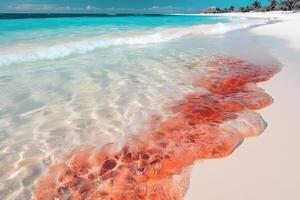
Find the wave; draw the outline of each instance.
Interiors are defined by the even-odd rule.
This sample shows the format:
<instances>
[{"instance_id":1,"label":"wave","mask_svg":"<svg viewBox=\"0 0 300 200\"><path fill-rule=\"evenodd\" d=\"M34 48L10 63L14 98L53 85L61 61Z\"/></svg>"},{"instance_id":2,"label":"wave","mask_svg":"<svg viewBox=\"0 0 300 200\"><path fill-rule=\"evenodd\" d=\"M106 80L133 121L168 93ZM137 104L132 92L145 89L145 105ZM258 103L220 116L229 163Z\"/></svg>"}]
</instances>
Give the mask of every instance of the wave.
<instances>
[{"instance_id":1,"label":"wave","mask_svg":"<svg viewBox=\"0 0 300 200\"><path fill-rule=\"evenodd\" d=\"M75 41L60 42L60 43L49 45L37 44L26 45L26 47L19 47L15 45L9 46L4 49L0 50L0 66L14 64L24 62L28 62L44 60L52 60L69 56L76 54L84 54L100 48L106 48L115 46L134 45L142 45L166 42L178 39L186 36L195 35L217 35L224 34L231 31L247 28L256 25L266 23L266 20L253 20L235 19L228 23L219 23L211 25L199 25L186 27L174 28L155 29L151 31L139 32L133 35L110 36L106 36L83 39Z\"/></svg>"}]
</instances>

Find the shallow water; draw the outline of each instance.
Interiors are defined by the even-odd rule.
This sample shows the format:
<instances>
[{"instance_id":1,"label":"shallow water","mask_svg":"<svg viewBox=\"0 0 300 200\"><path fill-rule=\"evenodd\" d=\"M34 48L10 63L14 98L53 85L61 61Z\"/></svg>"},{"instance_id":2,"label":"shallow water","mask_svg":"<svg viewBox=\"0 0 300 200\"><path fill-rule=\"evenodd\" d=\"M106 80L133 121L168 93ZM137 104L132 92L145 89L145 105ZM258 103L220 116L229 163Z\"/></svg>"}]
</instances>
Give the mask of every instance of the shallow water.
<instances>
[{"instance_id":1,"label":"shallow water","mask_svg":"<svg viewBox=\"0 0 300 200\"><path fill-rule=\"evenodd\" d=\"M231 31L263 23L262 21L252 21L241 19L237 22L233 22L229 19L218 18L170 16L143 17L129 16L130 17L78 18L64 18L0 20L0 150L0 199L30 199L35 189L35 184L51 165L62 159L73 150L84 145L90 145L100 147L109 143L114 143L121 147L129 137L140 134L149 121L149 117L156 115L166 118L172 114L165 107L171 103L183 99L186 93L204 90L196 85L195 81L200 79L206 71L205 66L191 67L193 63L200 63L211 55L227 54L239 56L256 61L272 60L263 48L255 44L255 40L247 34L233 33Z\"/></svg>"}]
</instances>

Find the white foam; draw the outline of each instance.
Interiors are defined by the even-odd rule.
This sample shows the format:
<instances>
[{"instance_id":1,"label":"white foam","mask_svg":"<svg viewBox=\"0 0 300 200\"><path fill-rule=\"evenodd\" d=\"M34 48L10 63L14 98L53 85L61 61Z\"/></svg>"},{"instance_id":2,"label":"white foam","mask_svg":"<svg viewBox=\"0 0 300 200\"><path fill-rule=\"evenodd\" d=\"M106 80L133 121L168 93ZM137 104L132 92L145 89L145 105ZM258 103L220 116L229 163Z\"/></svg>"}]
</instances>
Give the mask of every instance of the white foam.
<instances>
[{"instance_id":1,"label":"white foam","mask_svg":"<svg viewBox=\"0 0 300 200\"><path fill-rule=\"evenodd\" d=\"M150 32L137 32L136 34L128 36L127 34L116 36L106 36L90 38L86 38L75 41L60 41L55 44L50 45L44 44L38 44L26 45L26 48L22 47L21 48L15 45L10 46L0 49L0 66L13 64L22 62L26 62L44 60L52 60L69 56L75 54L83 54L101 48L105 48L114 46L133 45L142 45L166 42L191 35L215 35L224 34L231 31L250 27L251 26L259 24L266 23L266 20L253 20L238 18L229 23L219 23L211 25L200 25L187 27L175 28L154 29Z\"/></svg>"}]
</instances>

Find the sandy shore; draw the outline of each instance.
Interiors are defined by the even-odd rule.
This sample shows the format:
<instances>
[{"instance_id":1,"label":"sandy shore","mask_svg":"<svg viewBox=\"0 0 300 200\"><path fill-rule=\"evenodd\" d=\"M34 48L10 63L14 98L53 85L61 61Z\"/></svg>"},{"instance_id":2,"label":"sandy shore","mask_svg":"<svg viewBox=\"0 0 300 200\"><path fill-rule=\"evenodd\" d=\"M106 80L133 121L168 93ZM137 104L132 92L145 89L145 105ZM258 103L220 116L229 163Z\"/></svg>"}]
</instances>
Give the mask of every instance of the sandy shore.
<instances>
[{"instance_id":1,"label":"sandy shore","mask_svg":"<svg viewBox=\"0 0 300 200\"><path fill-rule=\"evenodd\" d=\"M190 187L185 199L190 200L281 200L300 200L300 194L299 190L300 180L300 147L299 143L300 139L300 73L300 13L254 13L240 14L227 14L225 15L263 18L268 18L274 20L279 20L280 22L263 26L257 27L251 30L255 34L263 36L272 36L281 40L280 44L270 44L270 51L284 66L283 70L271 80L261 85L274 99L275 103L260 112L262 116L269 125L264 134L258 137L248 139L229 157L221 159L205 161L196 165L193 170L191 177L191 182Z\"/></svg>"}]
</instances>

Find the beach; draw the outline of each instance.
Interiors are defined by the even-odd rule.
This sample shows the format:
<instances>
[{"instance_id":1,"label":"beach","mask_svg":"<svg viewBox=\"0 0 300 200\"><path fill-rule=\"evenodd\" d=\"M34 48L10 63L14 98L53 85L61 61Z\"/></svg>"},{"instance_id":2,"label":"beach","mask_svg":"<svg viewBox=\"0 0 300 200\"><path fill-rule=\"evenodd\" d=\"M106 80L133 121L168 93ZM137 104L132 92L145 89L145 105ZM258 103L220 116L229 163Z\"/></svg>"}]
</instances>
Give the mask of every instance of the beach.
<instances>
[{"instance_id":1,"label":"beach","mask_svg":"<svg viewBox=\"0 0 300 200\"><path fill-rule=\"evenodd\" d=\"M300 138L299 133L300 92L299 88L300 82L300 31L299 27L300 21L300 13L247 13L245 14L224 14L235 17L240 16L255 18L268 18L279 22L252 28L250 31L261 38L260 43L271 37L278 38L271 44L265 44L269 50L283 65L283 70L266 83L258 85L264 89L274 98L274 103L270 106L258 112L268 124L267 128L261 136L247 139L236 151L227 158L214 160L206 160L193 167L190 186L185 200L196 200L200 199L213 200L251 199L260 200L282 200L280 199L295 200L300 199L299 187L300 181L300 176L299 172L300 164L300 158L298 154L300 149L298 142Z\"/></svg>"},{"instance_id":2,"label":"beach","mask_svg":"<svg viewBox=\"0 0 300 200\"><path fill-rule=\"evenodd\" d=\"M267 13L228 14L211 16L203 15L97 15L31 14L1 15L0 26L0 115L0 200L85 199L146 200L186 199L190 200L239 199L282 199L295 200L299 198L296 187L299 183L298 135L299 91L299 68L298 31L299 13Z\"/></svg>"}]
</instances>

